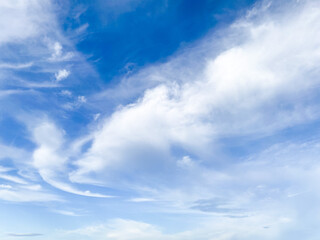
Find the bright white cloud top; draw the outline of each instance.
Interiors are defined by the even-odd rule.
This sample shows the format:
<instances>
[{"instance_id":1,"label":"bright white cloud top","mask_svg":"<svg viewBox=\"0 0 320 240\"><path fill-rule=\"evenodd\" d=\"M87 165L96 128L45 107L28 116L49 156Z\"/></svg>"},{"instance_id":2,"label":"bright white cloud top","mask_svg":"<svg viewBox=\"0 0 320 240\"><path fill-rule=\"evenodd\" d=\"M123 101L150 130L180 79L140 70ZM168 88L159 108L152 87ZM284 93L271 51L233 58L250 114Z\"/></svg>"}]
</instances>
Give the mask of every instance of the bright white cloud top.
<instances>
[{"instance_id":1,"label":"bright white cloud top","mask_svg":"<svg viewBox=\"0 0 320 240\"><path fill-rule=\"evenodd\" d=\"M232 22L218 25L197 41L184 45L165 61L149 64L134 71L128 70L133 63L126 63L127 74L121 74L111 83L106 83L103 74L93 65L100 60L81 52L77 44L84 38L90 38L90 17L82 26L79 21L89 8L80 5L67 12L59 1L38 1L2 0L0 4L0 210L0 239L40 237L44 239L146 240L269 239L317 239L320 233L317 229L320 192L318 185L320 166L318 159L320 152L319 131L320 109L319 104L320 64L320 5L318 1L258 1L239 14ZM135 11L140 1L121 1L117 4L109 2L115 16ZM68 16L81 26L72 28L62 27Z\"/></svg>"}]
</instances>

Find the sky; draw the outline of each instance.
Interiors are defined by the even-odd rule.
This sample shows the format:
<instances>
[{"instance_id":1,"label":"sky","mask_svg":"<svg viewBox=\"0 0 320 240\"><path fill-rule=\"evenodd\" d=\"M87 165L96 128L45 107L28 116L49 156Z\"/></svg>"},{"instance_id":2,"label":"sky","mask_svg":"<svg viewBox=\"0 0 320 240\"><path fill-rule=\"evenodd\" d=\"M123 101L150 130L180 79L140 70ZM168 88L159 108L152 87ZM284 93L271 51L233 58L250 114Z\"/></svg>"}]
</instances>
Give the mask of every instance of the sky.
<instances>
[{"instance_id":1,"label":"sky","mask_svg":"<svg viewBox=\"0 0 320 240\"><path fill-rule=\"evenodd\" d=\"M28 239L51 240L251 240L318 240L320 236L318 228L320 217L320 160L320 2L316 0L73 0L0 0L0 236L2 240Z\"/></svg>"}]
</instances>

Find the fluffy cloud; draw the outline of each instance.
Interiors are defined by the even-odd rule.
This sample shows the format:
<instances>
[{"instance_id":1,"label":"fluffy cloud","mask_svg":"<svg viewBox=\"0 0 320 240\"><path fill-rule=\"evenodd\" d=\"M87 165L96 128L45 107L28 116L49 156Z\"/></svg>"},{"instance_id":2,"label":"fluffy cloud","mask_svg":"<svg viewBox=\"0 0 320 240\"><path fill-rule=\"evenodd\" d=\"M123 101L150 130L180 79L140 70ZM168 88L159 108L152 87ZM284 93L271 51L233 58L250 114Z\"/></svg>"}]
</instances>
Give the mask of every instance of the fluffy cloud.
<instances>
[{"instance_id":1,"label":"fluffy cloud","mask_svg":"<svg viewBox=\"0 0 320 240\"><path fill-rule=\"evenodd\" d=\"M32 37L36 36L44 30L50 22L52 16L48 9L50 5L50 1L45 0L43 1L33 1L13 0L11 1L5 0L0 2L0 28L1 30L0 45L5 43L19 41Z\"/></svg>"},{"instance_id":2,"label":"fluffy cloud","mask_svg":"<svg viewBox=\"0 0 320 240\"><path fill-rule=\"evenodd\" d=\"M141 221L119 219L110 221L105 224L82 228L68 233L65 237L84 236L88 239L115 240L154 239L282 239L286 238L295 239L307 238L296 233L292 236L292 230L302 232L320 220L316 213L320 210L316 203L320 199L318 186L320 166L317 160L320 150L317 139L300 142L283 131L303 125L307 127L319 119L318 94L319 76L318 63L320 59L320 5L315 1L290 1L287 6L278 8L275 3L257 6L227 29L209 36L193 48L180 52L166 63L149 67L123 81L118 88L106 91L124 103L104 118L106 97L96 106L103 113L95 116L86 134L74 139L50 118L22 117L31 135L28 139L34 146L23 150L17 147L0 145L0 178L4 183L0 185L0 199L7 201L32 202L61 201L60 197L47 192L41 184L41 180L62 191L88 197L106 198L110 196L83 189L82 183L95 184L126 192L125 204L150 204L159 212L166 214L189 214L200 219L194 228L176 233L169 233L154 225ZM0 39L0 47L9 42L15 42L38 36L46 24L31 14L38 7L45 11L47 2L1 1L0 8L8 11L0 16L10 20L11 14L26 19L13 21L13 34L7 25ZM0 64L2 80L11 72L36 66L46 72L51 80L54 73L57 82L67 78L70 72L60 63L71 58L64 50L61 39L47 39L41 51L34 51L36 56L55 65L48 69L35 60ZM74 102L60 104L64 109L73 110L106 94L102 92L93 97L80 96L66 89L57 94ZM234 141L241 142L241 147L250 153L228 156L228 147ZM277 135L282 138L273 139L251 152L250 144L259 145L260 139ZM27 87L48 86L48 82L38 82L32 83L20 81ZM73 211L57 210L53 212L76 217ZM15 93L8 90L0 94L5 96ZM138 100L125 103L135 95ZM17 31L26 27L26 32ZM15 167L4 167L8 163ZM29 45L22 42L20 47ZM280 139L288 139L282 144Z\"/></svg>"},{"instance_id":3,"label":"fluffy cloud","mask_svg":"<svg viewBox=\"0 0 320 240\"><path fill-rule=\"evenodd\" d=\"M37 146L32 155L32 164L44 180L59 189L81 195L101 197L106 196L76 189L69 184L67 177L74 183L97 183L114 187L127 187L138 189L145 187L154 188L151 192L156 193L163 189L167 199L183 199L186 195L190 196L187 206L198 199L215 197L208 193L214 181L225 185L232 177L230 172L220 172L215 169L216 163L226 167L233 166L232 162L220 162L219 147L221 138L230 138L248 136L253 138L275 133L282 129L311 121L318 118L315 91L311 88L318 83L317 63L320 57L319 50L319 4L312 2L294 3L279 16L266 8L258 7L232 25L226 30L220 43L213 42L217 35L209 36L195 48L182 53L167 63L146 69L139 73L132 79L143 78L139 81L145 83L150 79L154 86L146 90L136 102L118 108L112 115L98 123L99 127L88 135L71 143L65 140L65 133L49 120L41 121L32 127L33 141ZM61 42L53 42L51 59L63 56ZM60 80L67 77L69 72L63 68L55 77ZM86 98L80 95L75 104L86 103ZM160 194L151 195L140 199L158 199ZM189 190L180 185L183 181L191 186ZM220 45L223 51L217 52L214 46ZM238 39L234 45L234 38Z\"/></svg>"},{"instance_id":4,"label":"fluffy cloud","mask_svg":"<svg viewBox=\"0 0 320 240\"><path fill-rule=\"evenodd\" d=\"M158 85L149 89L134 103L121 107L103 122L101 127L93 134L90 148L74 163L79 168L70 174L71 179L76 182L85 182L93 175L109 183L128 179L132 184L132 179L152 183L161 179L161 174L165 174L164 182L170 178L170 174L175 174L176 161L185 155L189 155L203 164L212 165L219 160L218 148L220 138L249 136L253 138L276 133L280 130L300 124L311 122L319 117L316 101L316 92L312 87L319 84L317 66L320 59L320 24L319 3L309 1L302 3L292 2L287 9L280 8L282 14L274 13L271 6L255 8L244 18L237 21L226 31L221 44L225 50L219 53L209 51L198 60L201 51L211 45L214 38L210 37L191 53L184 54L161 66L153 67L137 75L144 78L145 83L149 79L157 79ZM181 69L191 73L181 74ZM176 70L167 66L176 65ZM234 38L238 39L234 45ZM233 45L227 44L233 41Z\"/></svg>"},{"instance_id":5,"label":"fluffy cloud","mask_svg":"<svg viewBox=\"0 0 320 240\"><path fill-rule=\"evenodd\" d=\"M59 82L67 78L68 78L69 74L70 76L70 71L69 71L65 69L61 69L63 70L59 70L55 75L56 81Z\"/></svg>"}]
</instances>

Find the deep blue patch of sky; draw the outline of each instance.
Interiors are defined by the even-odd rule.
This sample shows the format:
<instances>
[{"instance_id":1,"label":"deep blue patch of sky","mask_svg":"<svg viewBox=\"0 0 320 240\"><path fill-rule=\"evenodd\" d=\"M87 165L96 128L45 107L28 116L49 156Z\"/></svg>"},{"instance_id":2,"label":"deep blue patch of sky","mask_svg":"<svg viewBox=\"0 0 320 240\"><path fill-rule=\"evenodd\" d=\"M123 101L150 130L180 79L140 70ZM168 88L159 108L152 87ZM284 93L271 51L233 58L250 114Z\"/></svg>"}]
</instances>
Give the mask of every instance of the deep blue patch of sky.
<instances>
[{"instance_id":1,"label":"deep blue patch of sky","mask_svg":"<svg viewBox=\"0 0 320 240\"><path fill-rule=\"evenodd\" d=\"M117 5L114 0L106 1L97 1L97 5L88 0L82 0L80 1L71 1L68 11L74 14L67 14L68 18L63 19L64 23L63 27L66 32L71 32L84 24L88 23L87 35L79 38L76 46L79 51L87 55L91 63L95 66L105 83L110 83L116 76L120 76L129 70L133 72L137 71L140 67L157 62L163 61L170 56L181 47L202 37L211 29L217 25L230 23L235 17L253 4L254 0L158 0L124 1L123 7L120 0ZM85 10L81 15L77 15L81 10Z\"/></svg>"}]
</instances>

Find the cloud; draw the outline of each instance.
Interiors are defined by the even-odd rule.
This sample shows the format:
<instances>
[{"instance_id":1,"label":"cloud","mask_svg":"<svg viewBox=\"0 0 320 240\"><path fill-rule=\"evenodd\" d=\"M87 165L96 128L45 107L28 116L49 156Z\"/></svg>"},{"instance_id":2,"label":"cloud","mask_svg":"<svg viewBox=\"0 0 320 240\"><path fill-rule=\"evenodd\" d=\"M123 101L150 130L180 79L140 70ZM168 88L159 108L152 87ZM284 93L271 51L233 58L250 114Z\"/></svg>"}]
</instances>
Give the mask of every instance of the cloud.
<instances>
[{"instance_id":1,"label":"cloud","mask_svg":"<svg viewBox=\"0 0 320 240\"><path fill-rule=\"evenodd\" d=\"M319 118L318 97L316 87L319 83L318 67L320 43L318 34L320 26L319 4L313 2L293 3L279 15L270 6L259 16L260 10L236 22L225 33L221 42L224 50L220 52L212 51L214 38L209 37L190 53L182 53L168 63L148 68L132 78L141 82L152 81L155 86L146 89L137 101L119 107L108 118L100 120L97 129L91 132L90 140L81 145L78 157L74 162L76 168L70 172L70 180L76 183L91 183L96 181L106 186L134 190L140 198L128 198L135 202L154 199L161 212L207 216L199 228L173 234L167 234L151 224L143 225L132 223L134 233L122 222L121 227L109 224L90 227L79 231L90 239L148 239L152 235L152 239L291 239L289 233L298 227L302 233L317 217L310 209L318 209L314 199L319 199L318 188L319 165L315 156L319 155L319 141L306 141L289 138L283 130L300 126L307 126ZM232 147L236 141L249 153L230 156L221 152ZM271 136L275 137L258 150L248 146L257 144ZM291 197L294 193L302 193ZM209 47L206 53L201 55Z\"/></svg>"},{"instance_id":2,"label":"cloud","mask_svg":"<svg viewBox=\"0 0 320 240\"><path fill-rule=\"evenodd\" d=\"M0 62L0 70L1 68L14 69L19 69L28 68L32 66L34 64L31 62L27 62L29 63L23 63L13 64L7 63L3 63L1 64Z\"/></svg>"},{"instance_id":3,"label":"cloud","mask_svg":"<svg viewBox=\"0 0 320 240\"><path fill-rule=\"evenodd\" d=\"M43 170L39 172L40 173L44 181L45 181L54 187L60 190L70 193L82 196L98 198L112 198L113 196L103 194L95 193L90 192L92 191L86 190L85 191L79 190L67 183L60 181L54 179L57 178L57 177L50 172L49 173Z\"/></svg>"},{"instance_id":4,"label":"cloud","mask_svg":"<svg viewBox=\"0 0 320 240\"><path fill-rule=\"evenodd\" d=\"M42 1L29 1L27 2L19 0L3 0L0 4L0 28L1 30L0 45L10 42L15 42L27 39L31 37L38 36L47 26L52 18L52 14L48 10L51 2L46 0Z\"/></svg>"},{"instance_id":5,"label":"cloud","mask_svg":"<svg viewBox=\"0 0 320 240\"><path fill-rule=\"evenodd\" d=\"M102 194L94 193L88 190L83 191L77 189L64 181L67 181L61 176L65 175L68 169L67 166L68 156L63 154L65 150L63 147L64 145L64 141L63 137L65 132L59 129L52 123L46 120L42 120L32 128L32 132L34 141L38 146L33 153L33 165L38 171L42 179L54 187L63 191L79 195L91 197L106 198L111 196Z\"/></svg>"},{"instance_id":6,"label":"cloud","mask_svg":"<svg viewBox=\"0 0 320 240\"><path fill-rule=\"evenodd\" d=\"M69 111L75 110L79 108L84 104L87 102L87 98L84 96L78 96L72 99L75 101L71 102L68 102L62 105L63 108L67 110L71 110ZM69 95L70 97L72 96L70 95Z\"/></svg>"},{"instance_id":7,"label":"cloud","mask_svg":"<svg viewBox=\"0 0 320 240\"><path fill-rule=\"evenodd\" d=\"M6 107L1 109L1 120L17 120L23 129L15 130L19 137L19 141L23 142L23 147L15 142L9 143L0 143L0 163L14 165L10 171L0 171L0 181L12 184L13 189L3 189L0 198L9 201L49 201L58 199L58 197L45 192L39 184L44 178L54 186L65 191L86 196L106 197L106 195L93 193L89 190L80 190L73 186L67 184L68 180L63 174L67 173L69 167L67 150L63 148L64 140L64 133L56 128L54 124L43 126L36 117L29 117L36 112L41 115L50 109L58 109L60 104L55 101L56 94L50 88L62 87L60 82L69 77L71 71L66 69L65 62L70 60L87 66L79 54L77 59L72 58L77 55L73 52L73 44L61 32L57 18L57 14L60 10L58 5L52 4L51 0L37 1L39 0L25 1L17 0L9 1L5 0L0 2L0 26L1 30L0 43L0 97L1 105ZM88 100L83 96L76 96L74 105L76 109ZM70 91L66 90L61 94L68 96L72 95ZM53 136L46 136L41 129L48 132ZM23 198L23 194L35 195L31 197ZM30 114L22 114L27 107ZM31 137L27 133L25 127L31 131ZM32 94L32 98L28 98L27 94ZM39 110L39 103L44 105ZM49 104L43 103L44 98ZM39 123L38 127L32 121ZM6 139L6 135L1 136ZM5 169L0 166L0 170Z\"/></svg>"},{"instance_id":8,"label":"cloud","mask_svg":"<svg viewBox=\"0 0 320 240\"><path fill-rule=\"evenodd\" d=\"M16 159L16 160L24 158L29 158L27 157L31 155L27 151L17 147L9 146L5 145L0 143L0 160L3 159L7 158ZM1 169L1 165L0 168ZM1 173L1 170L0 171Z\"/></svg>"},{"instance_id":9,"label":"cloud","mask_svg":"<svg viewBox=\"0 0 320 240\"><path fill-rule=\"evenodd\" d=\"M155 227L149 224L128 220L121 219L117 219L112 221L106 225L90 226L85 228L72 231L68 232L68 234L76 234L89 236L90 238L103 239L115 239L119 240L140 239L159 239L159 234L161 237L161 232ZM122 231L119 230L122 229Z\"/></svg>"},{"instance_id":10,"label":"cloud","mask_svg":"<svg viewBox=\"0 0 320 240\"><path fill-rule=\"evenodd\" d=\"M75 217L76 216L82 216L78 214L77 214L72 211L60 210L53 210L53 212L63 215L67 216L71 216Z\"/></svg>"},{"instance_id":11,"label":"cloud","mask_svg":"<svg viewBox=\"0 0 320 240\"><path fill-rule=\"evenodd\" d=\"M6 104L7 99L3 98L18 93L22 95L25 93L32 93L39 96L45 88L59 87L60 85L56 83L63 80L70 75L71 70L66 70L64 64L68 61L81 61L80 58L76 60L71 60L75 55L72 43L64 37L59 26L56 13L59 11L58 5L52 4L52 0L37 1L26 1L17 0L9 1L5 0L0 2L0 24L1 28L0 47L1 54L0 59L0 92L2 104ZM16 98L16 107L20 107L19 102L20 96ZM37 88L37 91L30 92L24 91L25 89L32 90ZM52 75L54 75L55 82L52 82Z\"/></svg>"},{"instance_id":12,"label":"cloud","mask_svg":"<svg viewBox=\"0 0 320 240\"><path fill-rule=\"evenodd\" d=\"M227 219L211 218L206 218L207 222L198 227L185 231L174 233L165 233L158 227L154 225L142 222L124 219L115 219L110 221L106 224L91 226L67 232L65 235L78 236L86 236L88 237L83 239L112 240L141 240L145 239L168 240L190 240L197 239L202 240L213 239L222 240L239 238L242 239L252 239L256 238L263 239L279 239L279 230L291 224L289 219L281 217L260 218L256 216L254 216L244 219L231 218ZM270 223L271 224L269 228L265 228L265 226Z\"/></svg>"},{"instance_id":13,"label":"cloud","mask_svg":"<svg viewBox=\"0 0 320 240\"><path fill-rule=\"evenodd\" d=\"M25 159L32 171L38 173L42 180L57 189L82 196L105 198L110 196L83 189L83 183L107 186L128 193L126 204L148 203L164 214L188 214L202 218L193 229L170 233L155 225L141 221L119 219L69 232L70 235L83 235L91 239L113 239L118 240L155 239L285 239L294 228L305 229L319 220L313 213L319 210L315 200L319 198L319 164L315 156L319 155L319 144L317 140L300 142L283 132L299 126L307 126L319 118L317 88L319 81L318 63L320 59L320 5L316 2L307 1L302 3L291 2L285 9L272 5L254 9L227 29L207 37L195 47L181 52L167 62L143 69L140 73L124 79L119 88L107 90L124 103L106 117L106 97L100 104L101 115L87 128L88 133L74 139L49 117L42 119L23 119L29 130L34 148L27 150L0 145L0 158L11 158L15 163ZM0 177L12 185L2 184L0 190L0 199L7 201L25 202L60 201L60 197L46 192L38 184L41 180L26 179L7 168L0 166ZM72 111L87 102L91 104L92 98L65 91L61 94L74 100L62 106ZM64 53L62 43L54 40L46 59L63 59ZM67 78L69 73L64 66L57 65L49 74L55 74L57 82ZM232 148L235 142L241 142L241 148L248 152L238 155ZM73 216L73 211L57 210L58 213ZM133 95L137 99L127 104ZM260 146L261 139L269 141ZM123 93L112 93L121 88ZM252 150L251 145L261 147ZM129 98L123 98L128 92ZM287 138L289 142L280 142Z\"/></svg>"},{"instance_id":14,"label":"cloud","mask_svg":"<svg viewBox=\"0 0 320 240\"><path fill-rule=\"evenodd\" d=\"M129 201L133 202L141 203L148 202L152 202L157 200L150 198L133 198L129 200Z\"/></svg>"},{"instance_id":15,"label":"cloud","mask_svg":"<svg viewBox=\"0 0 320 240\"><path fill-rule=\"evenodd\" d=\"M70 71L69 71L65 69L61 69L63 70L59 70L58 73L55 74L56 81L59 82L66 79L70 75Z\"/></svg>"},{"instance_id":16,"label":"cloud","mask_svg":"<svg viewBox=\"0 0 320 240\"><path fill-rule=\"evenodd\" d=\"M13 187L11 185L1 184L0 183L0 188L10 189Z\"/></svg>"},{"instance_id":17,"label":"cloud","mask_svg":"<svg viewBox=\"0 0 320 240\"><path fill-rule=\"evenodd\" d=\"M184 156L190 156L206 165L213 166L218 159L220 139L242 137L259 138L277 133L284 129L301 124L307 124L319 118L316 92L313 87L319 84L319 74L318 67L320 43L320 24L319 3L307 2L301 3L292 2L285 8L280 8L283 14L279 14L270 7L261 9L260 15L251 13L237 21L224 31L222 37L218 40L217 35L209 36L198 46L187 53L183 52L167 63L151 67L134 76L133 80L140 79L137 84L152 82L155 86L149 88L134 102L120 107L93 132L92 145L74 163L78 168L69 175L73 182L84 183L93 175L98 181L119 185L124 181L129 180L124 184L146 184L161 181L166 184L177 176L177 160ZM222 51L212 51L217 45Z\"/></svg>"},{"instance_id":18,"label":"cloud","mask_svg":"<svg viewBox=\"0 0 320 240\"><path fill-rule=\"evenodd\" d=\"M194 167L194 163L192 159L188 156L184 156L182 159L177 161L177 166L183 168L190 168Z\"/></svg>"},{"instance_id":19,"label":"cloud","mask_svg":"<svg viewBox=\"0 0 320 240\"><path fill-rule=\"evenodd\" d=\"M59 42L53 42L49 40L48 41L49 49L52 51L51 56L52 57L48 58L49 61L54 62L68 61L72 59L75 55L75 53L73 52L66 52L64 53L62 44ZM86 29L82 29L83 32Z\"/></svg>"},{"instance_id":20,"label":"cloud","mask_svg":"<svg viewBox=\"0 0 320 240\"><path fill-rule=\"evenodd\" d=\"M12 182L20 184L28 184L26 183L28 182L23 179L19 177L11 175L12 174L0 174L0 179L2 179Z\"/></svg>"},{"instance_id":21,"label":"cloud","mask_svg":"<svg viewBox=\"0 0 320 240\"><path fill-rule=\"evenodd\" d=\"M56 42L54 43L52 48L53 48L52 58L56 58L61 57L62 53L62 50L63 48L61 44L62 43Z\"/></svg>"},{"instance_id":22,"label":"cloud","mask_svg":"<svg viewBox=\"0 0 320 240\"><path fill-rule=\"evenodd\" d=\"M62 198L56 195L44 192L36 191L25 190L14 188L16 189L0 189L0 199L5 201L16 202L41 202L58 201L62 201Z\"/></svg>"},{"instance_id":23,"label":"cloud","mask_svg":"<svg viewBox=\"0 0 320 240\"><path fill-rule=\"evenodd\" d=\"M43 236L43 234L39 233L9 233L6 235L13 237L32 237Z\"/></svg>"},{"instance_id":24,"label":"cloud","mask_svg":"<svg viewBox=\"0 0 320 240\"><path fill-rule=\"evenodd\" d=\"M263 8L261 16L253 11L248 15L236 22L223 32L223 37L218 39L216 34L209 36L194 48L181 52L166 63L147 68L123 82L139 79L138 84L150 82L136 91L141 94L137 101L118 107L109 117L97 119L97 128L85 136L87 140L80 143L72 153L66 149L78 140L69 141L64 132L51 121L40 121L31 130L36 148L31 155L33 167L38 171L44 181L61 190L85 196L102 197L108 196L74 188L76 184L96 182L102 185L123 188L129 187L136 190L153 188L154 192L140 199L161 199L161 192L165 193L163 199L180 202L183 207L188 208L198 200L214 198L209 190L214 187L221 191L220 187L213 184L214 180L221 185L227 184L234 178L230 172L215 170L215 163L225 167L233 167L233 162L226 161L222 163L219 146L221 138L250 137L254 139L300 124L306 124L318 118L318 110L312 86L318 84L317 63L319 59L319 23L318 5L307 2L284 10L281 16ZM51 58L61 58L64 52L61 41L52 41L50 54ZM88 100L85 96L77 96L74 101L63 106L67 109L75 109ZM57 81L61 81L69 76L70 72L63 67L55 75ZM180 183L191 186L189 190ZM69 92L64 91L65 96L70 96ZM255 12L261 12L258 7ZM295 101L298 95L299 102Z\"/></svg>"},{"instance_id":25,"label":"cloud","mask_svg":"<svg viewBox=\"0 0 320 240\"><path fill-rule=\"evenodd\" d=\"M68 90L63 90L59 93L63 96L70 97L72 96L72 92Z\"/></svg>"}]
</instances>

